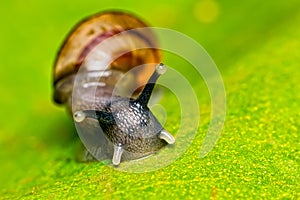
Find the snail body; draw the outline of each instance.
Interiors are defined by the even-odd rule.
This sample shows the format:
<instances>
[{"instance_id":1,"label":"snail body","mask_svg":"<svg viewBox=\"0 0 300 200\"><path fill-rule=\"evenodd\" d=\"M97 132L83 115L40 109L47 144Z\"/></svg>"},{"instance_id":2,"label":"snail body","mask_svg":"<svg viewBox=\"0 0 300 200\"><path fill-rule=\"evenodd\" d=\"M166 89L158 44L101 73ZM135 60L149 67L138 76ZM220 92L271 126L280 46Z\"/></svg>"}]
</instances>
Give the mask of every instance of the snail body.
<instances>
[{"instance_id":1,"label":"snail body","mask_svg":"<svg viewBox=\"0 0 300 200\"><path fill-rule=\"evenodd\" d=\"M66 104L68 109L73 115L75 123L80 125L86 132L97 135L99 132L103 132L108 142L113 145L112 160L113 165L118 165L123 160L131 160L140 158L156 152L167 144L173 144L175 140L172 135L164 129L149 109L147 105L158 77L166 71L166 67L160 63L160 53L157 47L157 42L154 35L150 30L142 31L138 28L143 28L147 27L144 22L131 15L119 12L106 12L91 17L85 20L75 27L65 41L57 57L54 69L54 102L61 104ZM126 82L122 87L118 88L118 94L114 92L117 84L128 72L130 75L129 84ZM80 89L74 92L74 87L76 79ZM124 89L129 91L125 96L121 96ZM142 70L132 70L141 65L143 65ZM71 97L75 95L78 98Z\"/></svg>"}]
</instances>

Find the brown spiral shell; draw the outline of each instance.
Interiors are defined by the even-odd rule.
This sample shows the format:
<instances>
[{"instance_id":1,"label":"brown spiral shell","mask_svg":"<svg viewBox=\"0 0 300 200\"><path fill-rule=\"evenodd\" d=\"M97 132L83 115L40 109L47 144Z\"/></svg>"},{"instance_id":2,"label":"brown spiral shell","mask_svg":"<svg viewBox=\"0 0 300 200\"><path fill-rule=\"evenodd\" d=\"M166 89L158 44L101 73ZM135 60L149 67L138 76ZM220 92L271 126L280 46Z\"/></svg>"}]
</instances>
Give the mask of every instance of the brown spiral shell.
<instances>
[{"instance_id":1,"label":"brown spiral shell","mask_svg":"<svg viewBox=\"0 0 300 200\"><path fill-rule=\"evenodd\" d=\"M54 98L55 102L62 104L66 103L69 99L72 93L74 78L80 67L86 67L83 63L89 53L106 39L116 35L121 34L128 30L147 27L145 23L133 15L121 12L104 12L92 16L84 20L77 25L66 38L58 54L56 59L53 73L54 91ZM120 36L120 40L110 45L111 50L108 54L122 54L121 56L115 59L110 63L108 68L104 69L100 68L95 70L115 70L122 73L126 73L130 69L140 65L152 63L159 63L161 58L159 50L155 47L158 47L157 40L152 31L136 31L131 33L128 35ZM137 70L134 75L136 83L136 85L140 86L145 84L151 75L155 68L155 65L150 65L141 70ZM133 50L136 47L140 46L141 42L145 48ZM127 52L123 54L122 52Z\"/></svg>"}]
</instances>

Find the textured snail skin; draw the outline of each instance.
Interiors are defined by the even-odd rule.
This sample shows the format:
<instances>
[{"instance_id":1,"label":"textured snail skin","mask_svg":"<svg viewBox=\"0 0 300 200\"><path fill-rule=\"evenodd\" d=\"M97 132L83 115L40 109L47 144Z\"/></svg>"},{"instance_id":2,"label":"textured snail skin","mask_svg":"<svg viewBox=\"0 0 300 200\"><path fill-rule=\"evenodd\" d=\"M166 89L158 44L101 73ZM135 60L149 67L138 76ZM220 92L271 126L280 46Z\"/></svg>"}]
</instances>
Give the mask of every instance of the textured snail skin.
<instances>
[{"instance_id":1,"label":"textured snail skin","mask_svg":"<svg viewBox=\"0 0 300 200\"><path fill-rule=\"evenodd\" d=\"M128 102L128 98L115 98L114 101L108 104L103 111L89 110L83 111L87 117L93 118L98 120L100 126L111 142L116 146L122 146L128 153L137 154L141 154L145 153L147 154L155 152L167 144L165 141L158 138L159 133L163 130L163 128L148 108L143 106L139 103L132 100Z\"/></svg>"},{"instance_id":2,"label":"textured snail skin","mask_svg":"<svg viewBox=\"0 0 300 200\"><path fill-rule=\"evenodd\" d=\"M121 97L115 97L109 102L103 106L103 109L99 110L86 110L75 112L74 117L75 121L81 123L87 118L97 119L102 130L115 147L115 152L112 160L114 165L118 165L121 161L121 157L124 151L126 152L129 159L135 159L154 153L163 147L168 143L173 144L175 140L172 135L165 130L163 128L147 106L156 81L160 75L166 71L165 65L161 64L156 67L155 73L153 73L145 87L137 99L132 99Z\"/></svg>"},{"instance_id":3,"label":"textured snail skin","mask_svg":"<svg viewBox=\"0 0 300 200\"><path fill-rule=\"evenodd\" d=\"M145 43L148 49L140 49L132 51L123 55L112 62L109 67L104 69L100 66L97 70L107 72L107 76L101 77L101 79L92 80L91 72L87 70L79 73L78 69L80 65L88 70L88 66L84 65L84 61L91 51L95 50L99 44L108 38L123 31L147 26L142 22L133 16L124 13L116 12L107 12L102 14L99 14L84 21L77 26L65 41L58 55L54 70L54 87L55 85L54 98L55 102L62 104L66 104L69 112L76 111L73 115L74 120L80 127L81 131L91 135L98 135L103 133L105 136L104 140L113 145L113 151L107 151L107 155L112 158L112 163L116 165L125 160L134 160L155 153L169 143L172 144L176 141L161 125L147 106L156 81L160 75L164 73L166 69L164 65L160 64L155 67L154 63L160 63L160 52L155 48L157 42L152 32L137 32L126 36L130 41L125 40L123 44L113 44L114 50L118 54L118 48L124 49L124 44L126 47L127 42L134 46L138 46L138 43ZM113 95L114 84L119 80L123 73L139 65L147 66L142 70L138 70L133 74L135 85L146 85L141 93L136 99L127 97L117 96ZM83 84L96 85L94 93L89 92L85 89L84 85L80 85L79 96L76 100L72 99L72 92L74 85L74 79L79 76L83 79ZM106 83L102 86L97 86L97 83ZM108 144L107 149L110 148Z\"/></svg>"}]
</instances>

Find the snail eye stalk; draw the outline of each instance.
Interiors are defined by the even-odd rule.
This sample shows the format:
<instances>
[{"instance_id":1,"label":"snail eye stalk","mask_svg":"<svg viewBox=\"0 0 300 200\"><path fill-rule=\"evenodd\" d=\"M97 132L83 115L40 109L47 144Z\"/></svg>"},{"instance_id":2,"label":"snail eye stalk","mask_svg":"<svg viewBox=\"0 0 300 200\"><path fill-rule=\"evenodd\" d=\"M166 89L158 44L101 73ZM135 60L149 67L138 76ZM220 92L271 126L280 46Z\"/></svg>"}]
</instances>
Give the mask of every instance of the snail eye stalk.
<instances>
[{"instance_id":1,"label":"snail eye stalk","mask_svg":"<svg viewBox=\"0 0 300 200\"><path fill-rule=\"evenodd\" d=\"M152 92L156 82L160 75L164 74L165 73L167 69L164 64L160 63L156 68L154 72L151 76L143 90L139 96L134 102L137 102L141 104L142 106L147 107L147 105L151 96Z\"/></svg>"},{"instance_id":2,"label":"snail eye stalk","mask_svg":"<svg viewBox=\"0 0 300 200\"><path fill-rule=\"evenodd\" d=\"M74 120L79 123L83 121L86 117L85 113L82 111L76 111L73 115Z\"/></svg>"},{"instance_id":3,"label":"snail eye stalk","mask_svg":"<svg viewBox=\"0 0 300 200\"><path fill-rule=\"evenodd\" d=\"M81 122L86 118L92 118L98 120L100 122L107 123L105 124L110 124L114 123L114 118L112 113L104 112L106 111L90 110L83 110L81 111L76 111L73 116L74 120L77 122Z\"/></svg>"}]
</instances>

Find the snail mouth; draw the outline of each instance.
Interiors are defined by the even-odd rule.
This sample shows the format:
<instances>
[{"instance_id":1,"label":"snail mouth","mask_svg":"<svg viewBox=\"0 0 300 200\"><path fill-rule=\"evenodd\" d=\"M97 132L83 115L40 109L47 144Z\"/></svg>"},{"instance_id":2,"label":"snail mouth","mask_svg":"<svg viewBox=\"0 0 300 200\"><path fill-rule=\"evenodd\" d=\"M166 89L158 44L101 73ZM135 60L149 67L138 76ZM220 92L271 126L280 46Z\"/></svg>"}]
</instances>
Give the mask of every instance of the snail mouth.
<instances>
[{"instance_id":1,"label":"snail mouth","mask_svg":"<svg viewBox=\"0 0 300 200\"><path fill-rule=\"evenodd\" d=\"M145 138L141 140L136 140L129 143L131 144L120 146L122 145L116 145L114 149L114 152L112 160L113 165L117 166L120 164L121 160L125 161L126 160L132 160L136 161L144 159L149 157L153 155L163 148L168 144L174 144L175 142L175 138L169 133L165 130L163 129L158 135L159 140L158 141L157 136L152 138Z\"/></svg>"}]
</instances>

